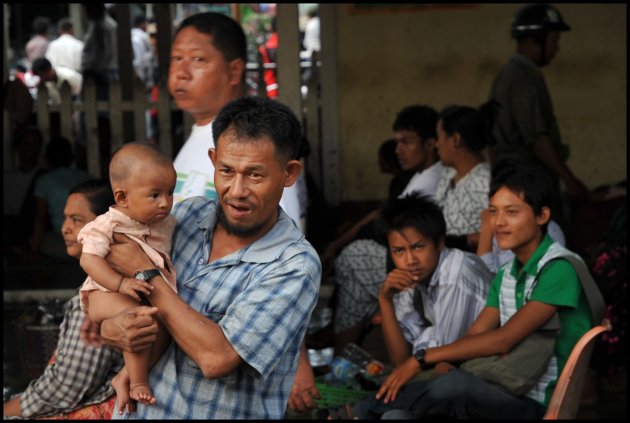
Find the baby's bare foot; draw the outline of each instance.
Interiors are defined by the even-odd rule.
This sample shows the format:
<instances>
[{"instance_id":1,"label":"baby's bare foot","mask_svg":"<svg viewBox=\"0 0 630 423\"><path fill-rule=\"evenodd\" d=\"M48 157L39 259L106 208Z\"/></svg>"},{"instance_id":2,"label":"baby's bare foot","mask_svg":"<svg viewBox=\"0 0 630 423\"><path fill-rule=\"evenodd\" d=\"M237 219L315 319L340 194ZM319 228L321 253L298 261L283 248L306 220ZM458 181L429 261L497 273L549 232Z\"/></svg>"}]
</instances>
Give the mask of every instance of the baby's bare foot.
<instances>
[{"instance_id":1,"label":"baby's bare foot","mask_svg":"<svg viewBox=\"0 0 630 423\"><path fill-rule=\"evenodd\" d=\"M130 397L135 400L139 401L144 404L155 404L156 400L149 385L144 383L130 384Z\"/></svg>"},{"instance_id":2,"label":"baby's bare foot","mask_svg":"<svg viewBox=\"0 0 630 423\"><path fill-rule=\"evenodd\" d=\"M114 376L111 383L113 388L114 388L117 396L118 411L119 415L122 415L125 408L130 413L135 411L135 403L131 399L129 393L129 380L127 376L120 373Z\"/></svg>"}]
</instances>

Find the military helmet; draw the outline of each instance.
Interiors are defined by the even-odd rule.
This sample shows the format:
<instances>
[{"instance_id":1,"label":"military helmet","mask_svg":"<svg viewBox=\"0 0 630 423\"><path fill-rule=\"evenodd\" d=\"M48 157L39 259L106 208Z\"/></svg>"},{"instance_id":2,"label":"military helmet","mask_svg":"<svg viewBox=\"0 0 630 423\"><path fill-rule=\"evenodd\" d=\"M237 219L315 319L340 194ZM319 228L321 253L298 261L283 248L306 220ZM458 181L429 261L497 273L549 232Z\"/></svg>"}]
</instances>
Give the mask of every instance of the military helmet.
<instances>
[{"instance_id":1,"label":"military helmet","mask_svg":"<svg viewBox=\"0 0 630 423\"><path fill-rule=\"evenodd\" d=\"M559 11L549 4L531 4L523 7L519 9L512 20L511 27L511 34L512 38L521 38L525 36L539 36L553 30L562 31L569 31L571 28L563 19Z\"/></svg>"}]
</instances>

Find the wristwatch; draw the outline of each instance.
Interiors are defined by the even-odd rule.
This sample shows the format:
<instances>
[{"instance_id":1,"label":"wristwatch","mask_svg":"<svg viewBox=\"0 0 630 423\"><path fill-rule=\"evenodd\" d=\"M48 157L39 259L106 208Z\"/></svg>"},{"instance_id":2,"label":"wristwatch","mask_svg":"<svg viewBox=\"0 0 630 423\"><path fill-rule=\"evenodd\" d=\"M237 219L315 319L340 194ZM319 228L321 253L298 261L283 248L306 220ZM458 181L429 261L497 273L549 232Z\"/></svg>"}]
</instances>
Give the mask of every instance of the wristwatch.
<instances>
[{"instance_id":1,"label":"wristwatch","mask_svg":"<svg viewBox=\"0 0 630 423\"><path fill-rule=\"evenodd\" d=\"M423 349L419 349L414 355L415 360L416 359L420 366L420 370L425 370L430 367L428 363L425 361L425 357L426 349L422 348Z\"/></svg>"},{"instance_id":2,"label":"wristwatch","mask_svg":"<svg viewBox=\"0 0 630 423\"><path fill-rule=\"evenodd\" d=\"M139 271L134 274L134 278L139 280L143 280L148 282L150 279L161 274L159 270L154 268L155 269L149 269L141 271Z\"/></svg>"}]
</instances>

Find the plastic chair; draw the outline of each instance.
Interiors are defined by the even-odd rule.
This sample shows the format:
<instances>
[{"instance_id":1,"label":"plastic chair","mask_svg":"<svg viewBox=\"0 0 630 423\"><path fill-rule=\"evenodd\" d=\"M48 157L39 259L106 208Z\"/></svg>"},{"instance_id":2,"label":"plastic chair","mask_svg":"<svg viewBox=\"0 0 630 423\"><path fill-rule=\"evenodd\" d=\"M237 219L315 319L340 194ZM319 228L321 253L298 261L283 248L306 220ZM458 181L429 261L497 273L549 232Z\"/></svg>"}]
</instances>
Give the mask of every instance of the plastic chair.
<instances>
[{"instance_id":1,"label":"plastic chair","mask_svg":"<svg viewBox=\"0 0 630 423\"><path fill-rule=\"evenodd\" d=\"M559 378L553 393L548 407L543 419L546 420L569 419L575 419L579 409L582 393L584 389L585 378L596 339L602 333L611 330L610 324L606 319L602 324L594 327L584 334L574 347Z\"/></svg>"}]
</instances>

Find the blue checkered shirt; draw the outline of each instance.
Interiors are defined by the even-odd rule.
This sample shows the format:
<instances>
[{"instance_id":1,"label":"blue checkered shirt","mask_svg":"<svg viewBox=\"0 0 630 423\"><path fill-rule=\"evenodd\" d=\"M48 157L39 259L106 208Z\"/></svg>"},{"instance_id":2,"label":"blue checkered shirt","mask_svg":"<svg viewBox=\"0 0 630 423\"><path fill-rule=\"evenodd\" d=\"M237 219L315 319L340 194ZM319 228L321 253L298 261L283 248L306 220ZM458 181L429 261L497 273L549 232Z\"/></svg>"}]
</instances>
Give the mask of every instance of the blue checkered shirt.
<instances>
[{"instance_id":1,"label":"blue checkered shirt","mask_svg":"<svg viewBox=\"0 0 630 423\"><path fill-rule=\"evenodd\" d=\"M228 340L244 362L227 376L215 379L205 378L196 363L173 342L151 371L149 380L158 404L146 406L138 403L137 412L122 418L155 419L283 419L297 366L300 346L317 300L321 274L321 265L317 253L288 216L280 209L278 221L269 232L249 246L208 264L213 232L217 221L218 201L194 196L177 204L172 211L178 222L173 237L171 254L177 275L178 294L190 306L218 324Z\"/></svg>"}]
</instances>

